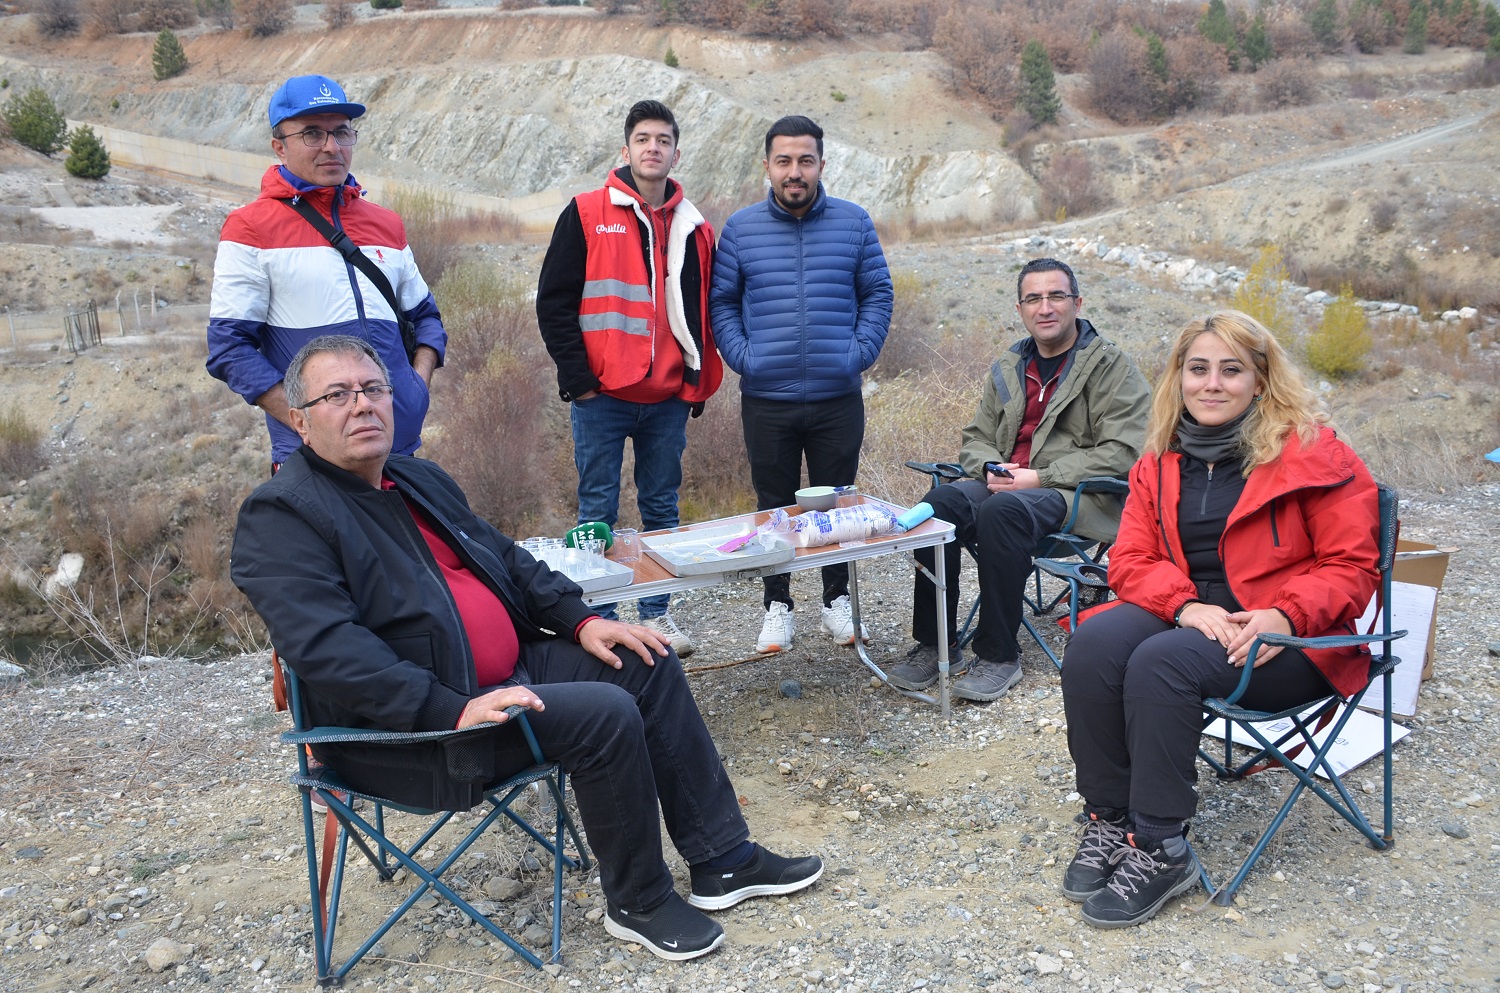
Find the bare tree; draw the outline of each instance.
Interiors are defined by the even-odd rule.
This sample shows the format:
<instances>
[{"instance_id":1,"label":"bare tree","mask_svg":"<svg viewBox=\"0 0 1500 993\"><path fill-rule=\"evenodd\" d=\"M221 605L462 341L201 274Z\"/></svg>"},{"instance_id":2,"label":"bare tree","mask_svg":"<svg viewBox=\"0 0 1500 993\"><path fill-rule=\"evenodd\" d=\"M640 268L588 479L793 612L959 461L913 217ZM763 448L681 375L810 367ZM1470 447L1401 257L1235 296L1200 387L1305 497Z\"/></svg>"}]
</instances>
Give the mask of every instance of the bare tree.
<instances>
[{"instance_id":1,"label":"bare tree","mask_svg":"<svg viewBox=\"0 0 1500 993\"><path fill-rule=\"evenodd\" d=\"M295 14L292 0L235 0L236 19L246 33L252 37L269 37L280 33L290 25Z\"/></svg>"},{"instance_id":2,"label":"bare tree","mask_svg":"<svg viewBox=\"0 0 1500 993\"><path fill-rule=\"evenodd\" d=\"M332 30L336 30L346 26L353 21L353 5L352 0L325 0L323 7L323 19L326 26Z\"/></svg>"},{"instance_id":3,"label":"bare tree","mask_svg":"<svg viewBox=\"0 0 1500 993\"><path fill-rule=\"evenodd\" d=\"M82 20L79 11L77 0L31 0L29 7L38 31L46 37L56 37L74 34L78 31Z\"/></svg>"}]
</instances>

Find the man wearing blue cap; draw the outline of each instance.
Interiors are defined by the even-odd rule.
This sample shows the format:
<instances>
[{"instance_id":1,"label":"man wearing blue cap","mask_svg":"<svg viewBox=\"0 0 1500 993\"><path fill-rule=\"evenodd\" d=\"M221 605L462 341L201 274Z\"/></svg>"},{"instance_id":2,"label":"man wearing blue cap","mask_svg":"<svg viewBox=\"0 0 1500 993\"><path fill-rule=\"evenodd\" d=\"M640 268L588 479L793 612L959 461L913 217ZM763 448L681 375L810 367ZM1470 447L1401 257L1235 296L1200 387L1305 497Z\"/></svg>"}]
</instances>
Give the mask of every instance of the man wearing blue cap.
<instances>
[{"instance_id":1,"label":"man wearing blue cap","mask_svg":"<svg viewBox=\"0 0 1500 993\"><path fill-rule=\"evenodd\" d=\"M358 134L351 122L365 113L365 106L349 101L340 84L319 74L289 78L271 97L268 109L272 150L280 161L264 174L259 198L229 214L221 231L210 304L208 371L265 413L276 467L302 444L292 428L282 378L292 356L309 340L328 333L348 334L369 341L391 370L394 402L394 452L409 455L418 447L432 373L442 362L447 337L435 301L414 260L400 216L369 201L349 170ZM298 212L312 206L326 231ZM387 285L372 281L371 264Z\"/></svg>"}]
</instances>

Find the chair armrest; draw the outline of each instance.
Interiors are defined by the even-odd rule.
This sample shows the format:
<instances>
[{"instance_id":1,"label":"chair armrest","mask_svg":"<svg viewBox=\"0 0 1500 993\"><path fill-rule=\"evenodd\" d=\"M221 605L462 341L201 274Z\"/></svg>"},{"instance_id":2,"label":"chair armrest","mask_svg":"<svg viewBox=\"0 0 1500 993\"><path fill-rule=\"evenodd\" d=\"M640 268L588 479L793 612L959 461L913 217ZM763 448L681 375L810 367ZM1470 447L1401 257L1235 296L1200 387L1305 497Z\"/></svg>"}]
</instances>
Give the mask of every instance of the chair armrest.
<instances>
[{"instance_id":1,"label":"chair armrest","mask_svg":"<svg viewBox=\"0 0 1500 993\"><path fill-rule=\"evenodd\" d=\"M440 743L444 740L486 729L500 726L499 722L487 722L466 728L416 732L401 732L377 729L323 726L306 729L296 729L283 732L280 736L281 742L298 746L328 743L359 743L375 745L389 745L422 742ZM519 723L538 764L544 761L526 715L527 708L514 704L505 711L509 719L506 723Z\"/></svg>"},{"instance_id":2,"label":"chair armrest","mask_svg":"<svg viewBox=\"0 0 1500 993\"><path fill-rule=\"evenodd\" d=\"M1084 495L1093 493L1114 494L1123 497L1128 495L1129 487L1128 481L1108 476L1091 476L1083 479L1074 487L1074 499L1069 513L1063 524L1051 537L1071 536L1081 504L1081 499Z\"/></svg>"},{"instance_id":3,"label":"chair armrest","mask_svg":"<svg viewBox=\"0 0 1500 993\"><path fill-rule=\"evenodd\" d=\"M1108 589L1108 573L1107 566L1070 560L1044 558L1035 560L1033 564L1043 571L1055 577L1097 589Z\"/></svg>"},{"instance_id":4,"label":"chair armrest","mask_svg":"<svg viewBox=\"0 0 1500 993\"><path fill-rule=\"evenodd\" d=\"M1262 645L1272 645L1284 648L1311 648L1318 649L1350 647L1373 643L1392 643L1406 636L1407 631L1401 630L1389 634L1347 635L1337 635L1306 637L1268 633L1260 634L1252 643L1237 686L1229 695L1219 698L1227 705L1235 705L1248 688L1254 669L1255 656Z\"/></svg>"},{"instance_id":5,"label":"chair armrest","mask_svg":"<svg viewBox=\"0 0 1500 993\"><path fill-rule=\"evenodd\" d=\"M926 462L910 460L904 463L906 467L930 476L934 487L945 483L967 478L967 474L959 464L948 462Z\"/></svg>"}]
</instances>

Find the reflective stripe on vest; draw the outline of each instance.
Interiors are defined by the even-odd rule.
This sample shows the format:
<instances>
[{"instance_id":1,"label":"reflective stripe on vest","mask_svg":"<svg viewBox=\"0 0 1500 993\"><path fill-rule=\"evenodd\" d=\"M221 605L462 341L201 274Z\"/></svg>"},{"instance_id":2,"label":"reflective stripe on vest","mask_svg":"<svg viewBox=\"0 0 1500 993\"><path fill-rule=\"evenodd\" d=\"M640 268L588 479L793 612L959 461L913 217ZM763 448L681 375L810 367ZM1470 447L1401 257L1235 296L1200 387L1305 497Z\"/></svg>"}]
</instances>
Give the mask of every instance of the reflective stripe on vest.
<instances>
[{"instance_id":1,"label":"reflective stripe on vest","mask_svg":"<svg viewBox=\"0 0 1500 993\"><path fill-rule=\"evenodd\" d=\"M649 287L629 283L618 279L592 279L585 282L582 298L582 311L579 318L580 329L585 332L618 329L630 335L649 335L651 331L651 322L645 318L631 315L617 310L589 311L589 302L611 298L633 303L652 305Z\"/></svg>"}]
</instances>

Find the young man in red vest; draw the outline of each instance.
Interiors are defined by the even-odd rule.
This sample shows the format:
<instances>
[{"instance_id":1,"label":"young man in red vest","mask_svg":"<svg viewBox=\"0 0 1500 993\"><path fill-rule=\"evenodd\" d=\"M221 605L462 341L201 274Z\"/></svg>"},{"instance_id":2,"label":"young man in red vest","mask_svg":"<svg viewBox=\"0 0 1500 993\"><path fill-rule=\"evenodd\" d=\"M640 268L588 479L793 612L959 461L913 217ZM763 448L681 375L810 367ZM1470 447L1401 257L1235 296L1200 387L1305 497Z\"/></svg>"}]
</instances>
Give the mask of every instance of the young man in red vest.
<instances>
[{"instance_id":1,"label":"young man in red vest","mask_svg":"<svg viewBox=\"0 0 1500 993\"><path fill-rule=\"evenodd\" d=\"M676 526L687 417L698 416L721 382L722 369L707 314L707 292L714 251L714 231L668 175L679 159L678 126L670 109L656 100L636 102L625 119L622 165L611 172L603 188L575 197L559 217L538 279L537 310L540 332L557 367L560 398L570 404L575 463L578 471L578 520L616 524L625 440L633 442L638 511L646 531ZM641 622L661 633L681 657L692 653L692 643L669 616L667 595L639 600ZM613 618L613 605L601 605L600 613Z\"/></svg>"}]
</instances>

